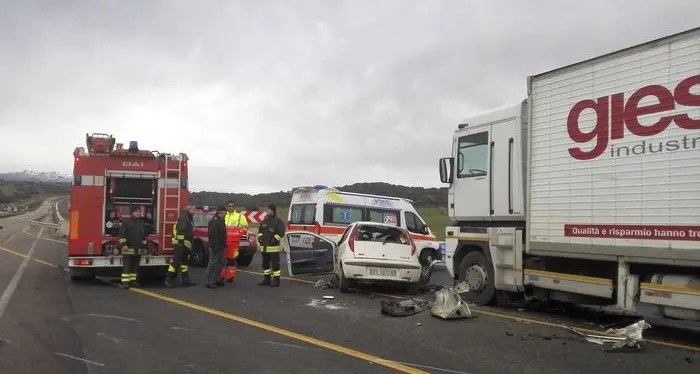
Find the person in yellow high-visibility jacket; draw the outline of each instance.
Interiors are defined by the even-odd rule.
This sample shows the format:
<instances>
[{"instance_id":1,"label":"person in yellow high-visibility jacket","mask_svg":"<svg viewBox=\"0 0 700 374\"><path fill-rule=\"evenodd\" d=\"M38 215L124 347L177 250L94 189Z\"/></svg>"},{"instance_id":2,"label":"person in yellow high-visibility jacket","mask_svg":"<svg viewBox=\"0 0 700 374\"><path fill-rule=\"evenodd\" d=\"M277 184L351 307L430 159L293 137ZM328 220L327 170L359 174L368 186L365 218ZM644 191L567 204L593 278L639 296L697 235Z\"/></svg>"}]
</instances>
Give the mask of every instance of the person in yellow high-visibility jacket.
<instances>
[{"instance_id":1,"label":"person in yellow high-visibility jacket","mask_svg":"<svg viewBox=\"0 0 700 374\"><path fill-rule=\"evenodd\" d=\"M175 247L174 252L173 260L168 269L168 273L165 280L166 286L170 288L174 287L174 280L179 273L181 277L180 285L187 286L194 284L190 280L189 275L188 266L185 262L187 258L187 254L191 250L194 233L193 220L192 213L187 210L183 210L177 220L173 227L173 243Z\"/></svg>"},{"instance_id":2,"label":"person in yellow high-visibility jacket","mask_svg":"<svg viewBox=\"0 0 700 374\"><path fill-rule=\"evenodd\" d=\"M248 228L248 223L246 217L240 213L240 210L236 208L234 202L231 201L227 204L226 209L227 211L224 220L226 227L233 227Z\"/></svg>"}]
</instances>

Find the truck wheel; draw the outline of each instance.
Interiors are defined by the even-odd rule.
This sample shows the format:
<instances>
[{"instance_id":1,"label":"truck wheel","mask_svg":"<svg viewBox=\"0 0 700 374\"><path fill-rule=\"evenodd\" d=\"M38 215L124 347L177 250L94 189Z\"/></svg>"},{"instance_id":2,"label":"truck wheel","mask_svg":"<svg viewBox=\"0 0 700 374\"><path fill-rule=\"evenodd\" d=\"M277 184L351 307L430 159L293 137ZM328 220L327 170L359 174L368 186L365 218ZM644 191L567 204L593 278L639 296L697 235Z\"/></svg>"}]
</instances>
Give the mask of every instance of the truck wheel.
<instances>
[{"instance_id":1,"label":"truck wheel","mask_svg":"<svg viewBox=\"0 0 700 374\"><path fill-rule=\"evenodd\" d=\"M238 257L236 259L236 264L241 267L245 267L249 266L252 262L254 258L254 253L244 255L239 253Z\"/></svg>"},{"instance_id":2,"label":"truck wheel","mask_svg":"<svg viewBox=\"0 0 700 374\"><path fill-rule=\"evenodd\" d=\"M489 305L494 303L496 299L496 294L493 267L489 260L485 256L481 251L471 251L462 259L459 270L458 278L459 282L466 281L470 285L470 289L465 298L477 305Z\"/></svg>"}]
</instances>

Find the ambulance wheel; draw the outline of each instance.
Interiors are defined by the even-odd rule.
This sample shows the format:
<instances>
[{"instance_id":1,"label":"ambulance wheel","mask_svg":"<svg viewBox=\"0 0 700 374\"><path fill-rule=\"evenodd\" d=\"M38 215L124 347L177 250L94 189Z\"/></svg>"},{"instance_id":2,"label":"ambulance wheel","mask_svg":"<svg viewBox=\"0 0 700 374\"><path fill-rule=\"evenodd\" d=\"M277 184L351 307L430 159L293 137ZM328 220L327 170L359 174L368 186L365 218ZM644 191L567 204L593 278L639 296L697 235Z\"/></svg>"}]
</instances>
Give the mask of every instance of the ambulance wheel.
<instances>
[{"instance_id":1,"label":"ambulance wheel","mask_svg":"<svg viewBox=\"0 0 700 374\"><path fill-rule=\"evenodd\" d=\"M481 251L470 251L462 260L459 269L458 278L459 282L465 281L470 287L470 291L464 294L463 297L477 305L492 305L496 300L496 293L493 267L491 263Z\"/></svg>"},{"instance_id":2,"label":"ambulance wheel","mask_svg":"<svg viewBox=\"0 0 700 374\"><path fill-rule=\"evenodd\" d=\"M254 258L254 253L250 254L240 254L239 252L239 255L236 259L236 261L237 265L241 267L245 267L249 266L252 262Z\"/></svg>"}]
</instances>

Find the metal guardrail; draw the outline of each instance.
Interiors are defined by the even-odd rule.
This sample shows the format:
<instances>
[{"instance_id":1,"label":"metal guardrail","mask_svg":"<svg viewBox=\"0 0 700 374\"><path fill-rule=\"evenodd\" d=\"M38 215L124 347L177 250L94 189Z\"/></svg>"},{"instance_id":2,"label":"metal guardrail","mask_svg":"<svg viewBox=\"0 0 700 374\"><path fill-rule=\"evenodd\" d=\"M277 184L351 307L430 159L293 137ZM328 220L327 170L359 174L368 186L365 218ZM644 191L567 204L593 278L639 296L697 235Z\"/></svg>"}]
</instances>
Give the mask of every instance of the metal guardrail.
<instances>
[{"instance_id":1,"label":"metal guardrail","mask_svg":"<svg viewBox=\"0 0 700 374\"><path fill-rule=\"evenodd\" d=\"M54 209L57 221L63 221L64 219L60 213L59 208L59 203L64 199L60 199L58 200L57 200L54 206Z\"/></svg>"},{"instance_id":2,"label":"metal guardrail","mask_svg":"<svg viewBox=\"0 0 700 374\"><path fill-rule=\"evenodd\" d=\"M59 224L46 222L37 221L33 220L29 220L29 225L31 226L47 228L53 229L57 229L59 228Z\"/></svg>"}]
</instances>

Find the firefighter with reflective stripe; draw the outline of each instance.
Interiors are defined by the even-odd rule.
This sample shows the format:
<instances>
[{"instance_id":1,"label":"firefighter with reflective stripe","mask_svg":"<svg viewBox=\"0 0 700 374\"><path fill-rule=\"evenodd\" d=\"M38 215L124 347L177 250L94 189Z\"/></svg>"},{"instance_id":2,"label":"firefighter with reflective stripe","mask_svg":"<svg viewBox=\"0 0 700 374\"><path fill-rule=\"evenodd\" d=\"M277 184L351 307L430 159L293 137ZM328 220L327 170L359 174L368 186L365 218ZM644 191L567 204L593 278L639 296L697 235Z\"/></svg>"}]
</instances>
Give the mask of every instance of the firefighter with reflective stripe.
<instances>
[{"instance_id":1,"label":"firefighter with reflective stripe","mask_svg":"<svg viewBox=\"0 0 700 374\"><path fill-rule=\"evenodd\" d=\"M266 218L260 224L257 237L260 245L260 251L262 255L262 259L264 279L258 284L262 286L267 285L274 287L279 287L281 274L280 265L280 258L281 242L285 232L285 223L277 216L275 204L268 205Z\"/></svg>"},{"instance_id":2,"label":"firefighter with reflective stripe","mask_svg":"<svg viewBox=\"0 0 700 374\"><path fill-rule=\"evenodd\" d=\"M185 263L187 259L189 251L191 250L194 233L193 220L193 216L191 212L187 210L183 210L180 214L176 222L173 227L173 243L175 247L174 252L173 260L169 267L165 282L167 287L174 288L174 280L180 273L181 279L180 285L187 286L192 285L189 276L188 265Z\"/></svg>"},{"instance_id":3,"label":"firefighter with reflective stripe","mask_svg":"<svg viewBox=\"0 0 700 374\"><path fill-rule=\"evenodd\" d=\"M227 211L224 220L226 227L238 227L243 228L248 227L248 223L246 217L240 213L240 210L236 208L234 203L235 202L231 201L227 204L226 209Z\"/></svg>"},{"instance_id":4,"label":"firefighter with reflective stripe","mask_svg":"<svg viewBox=\"0 0 700 374\"><path fill-rule=\"evenodd\" d=\"M145 223L141 217L141 209L134 206L131 210L131 217L121 224L119 235L119 244L122 256L123 267L121 277L121 286L126 289L132 286L139 286L137 279L140 262L140 255L145 254L147 242L147 232Z\"/></svg>"}]
</instances>

